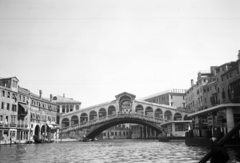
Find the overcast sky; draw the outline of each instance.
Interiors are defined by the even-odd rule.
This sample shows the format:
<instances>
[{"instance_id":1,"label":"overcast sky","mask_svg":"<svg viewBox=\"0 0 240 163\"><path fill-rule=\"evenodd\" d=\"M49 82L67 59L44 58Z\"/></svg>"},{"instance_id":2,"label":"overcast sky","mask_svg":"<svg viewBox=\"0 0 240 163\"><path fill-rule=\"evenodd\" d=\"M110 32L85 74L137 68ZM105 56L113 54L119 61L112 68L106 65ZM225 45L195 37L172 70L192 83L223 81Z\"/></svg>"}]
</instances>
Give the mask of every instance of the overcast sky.
<instances>
[{"instance_id":1,"label":"overcast sky","mask_svg":"<svg viewBox=\"0 0 240 163\"><path fill-rule=\"evenodd\" d=\"M82 102L82 108L108 101L114 100L116 95L125 91L134 94L140 98L172 88L189 89L191 78L196 81L198 70L209 70L209 67L214 65L218 66L227 62L236 60L240 44L240 1L236 0L215 1L195 0L145 0L60 0L0 0L0 74L1 78L16 76L20 81L20 86L28 89L36 94L42 89L44 97L49 97L49 94L66 96Z\"/></svg>"}]
</instances>

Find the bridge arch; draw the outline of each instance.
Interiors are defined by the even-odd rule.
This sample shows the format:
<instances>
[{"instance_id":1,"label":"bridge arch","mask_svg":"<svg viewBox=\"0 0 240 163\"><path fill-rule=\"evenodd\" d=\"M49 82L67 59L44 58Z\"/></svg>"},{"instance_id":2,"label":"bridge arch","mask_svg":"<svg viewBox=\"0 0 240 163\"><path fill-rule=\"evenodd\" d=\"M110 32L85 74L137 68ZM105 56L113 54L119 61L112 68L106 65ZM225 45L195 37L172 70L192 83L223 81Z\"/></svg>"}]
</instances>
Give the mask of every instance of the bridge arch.
<instances>
[{"instance_id":1,"label":"bridge arch","mask_svg":"<svg viewBox=\"0 0 240 163\"><path fill-rule=\"evenodd\" d=\"M92 120L96 120L97 118L97 112L94 110L92 110L89 115L89 120L91 121Z\"/></svg>"},{"instance_id":2,"label":"bridge arch","mask_svg":"<svg viewBox=\"0 0 240 163\"><path fill-rule=\"evenodd\" d=\"M153 117L153 108L149 106L145 109L145 115Z\"/></svg>"},{"instance_id":3,"label":"bridge arch","mask_svg":"<svg viewBox=\"0 0 240 163\"><path fill-rule=\"evenodd\" d=\"M158 118L163 118L163 113L161 109L159 108L158 107L155 111L155 117Z\"/></svg>"},{"instance_id":4,"label":"bridge arch","mask_svg":"<svg viewBox=\"0 0 240 163\"><path fill-rule=\"evenodd\" d=\"M108 115L111 115L116 114L116 109L112 104L110 107L109 105L108 111Z\"/></svg>"},{"instance_id":5,"label":"bridge arch","mask_svg":"<svg viewBox=\"0 0 240 163\"><path fill-rule=\"evenodd\" d=\"M70 122L68 118L65 118L63 119L61 124L63 124L61 126L63 127L61 128L68 127L70 126Z\"/></svg>"},{"instance_id":6,"label":"bridge arch","mask_svg":"<svg viewBox=\"0 0 240 163\"><path fill-rule=\"evenodd\" d=\"M106 119L107 113L107 112L105 108L101 108L99 111L99 118L105 117Z\"/></svg>"},{"instance_id":7,"label":"bridge arch","mask_svg":"<svg viewBox=\"0 0 240 163\"><path fill-rule=\"evenodd\" d=\"M88 139L92 139L99 135L101 133L105 130L112 127L120 124L129 123L133 123L138 124L149 127L150 128L155 131L157 131L157 133L161 133L162 132L160 127L158 127L155 125L153 125L153 124L146 121L141 120L143 119L137 118L125 118L121 119L115 118L117 119L114 119L109 122L107 122L97 127L93 130L89 132L86 136Z\"/></svg>"},{"instance_id":8,"label":"bridge arch","mask_svg":"<svg viewBox=\"0 0 240 163\"><path fill-rule=\"evenodd\" d=\"M174 121L181 120L182 120L182 115L181 114L177 112L177 113L174 114Z\"/></svg>"},{"instance_id":9,"label":"bridge arch","mask_svg":"<svg viewBox=\"0 0 240 163\"><path fill-rule=\"evenodd\" d=\"M86 113L82 113L80 116L80 123L87 122L88 120L88 115Z\"/></svg>"},{"instance_id":10,"label":"bridge arch","mask_svg":"<svg viewBox=\"0 0 240 163\"><path fill-rule=\"evenodd\" d=\"M73 115L71 118L71 125L74 125L79 124L79 119L77 115Z\"/></svg>"},{"instance_id":11,"label":"bridge arch","mask_svg":"<svg viewBox=\"0 0 240 163\"><path fill-rule=\"evenodd\" d=\"M172 112L168 110L164 112L164 119L168 120L172 120Z\"/></svg>"},{"instance_id":12,"label":"bridge arch","mask_svg":"<svg viewBox=\"0 0 240 163\"><path fill-rule=\"evenodd\" d=\"M137 105L135 109L135 112L141 114L145 113L144 112L144 109L142 105Z\"/></svg>"}]
</instances>

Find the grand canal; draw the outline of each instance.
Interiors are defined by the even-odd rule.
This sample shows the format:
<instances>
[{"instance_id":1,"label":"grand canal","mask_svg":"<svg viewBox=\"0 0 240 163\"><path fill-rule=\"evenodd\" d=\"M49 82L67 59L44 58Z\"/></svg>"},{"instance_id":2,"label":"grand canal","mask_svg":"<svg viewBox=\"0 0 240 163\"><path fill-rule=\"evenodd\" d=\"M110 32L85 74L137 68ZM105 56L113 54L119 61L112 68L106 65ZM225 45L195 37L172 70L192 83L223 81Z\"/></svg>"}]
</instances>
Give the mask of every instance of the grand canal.
<instances>
[{"instance_id":1,"label":"grand canal","mask_svg":"<svg viewBox=\"0 0 240 163\"><path fill-rule=\"evenodd\" d=\"M92 163L94 162L99 163L118 163L127 162L131 163L140 162L149 162L172 163L191 163L198 162L208 150L207 148L193 147L188 147L182 142L168 142L166 143L155 140L135 140L126 139L122 140L97 141L93 142L64 142L45 144L35 144L9 145L4 145L0 146L0 163L12 163L16 162L21 163L73 163L81 162ZM229 162L235 162L234 160Z\"/></svg>"}]
</instances>

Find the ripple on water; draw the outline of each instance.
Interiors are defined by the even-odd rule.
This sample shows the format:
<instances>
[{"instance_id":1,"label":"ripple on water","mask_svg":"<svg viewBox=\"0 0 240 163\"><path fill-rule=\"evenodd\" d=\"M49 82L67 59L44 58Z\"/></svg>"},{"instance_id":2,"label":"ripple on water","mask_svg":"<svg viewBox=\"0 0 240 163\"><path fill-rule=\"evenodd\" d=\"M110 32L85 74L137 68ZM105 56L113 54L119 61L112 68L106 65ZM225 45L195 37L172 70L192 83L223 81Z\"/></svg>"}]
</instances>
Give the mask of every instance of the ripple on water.
<instances>
[{"instance_id":1,"label":"ripple on water","mask_svg":"<svg viewBox=\"0 0 240 163\"><path fill-rule=\"evenodd\" d=\"M111 140L109 141L83 142L66 142L62 143L40 144L16 145L8 146L4 146L0 147L0 154L1 162L6 162L12 163L16 162L21 163L21 162L26 163L43 163L47 162L52 163L67 163L65 162L74 163L78 162L95 163L114 163L127 162L131 163L133 162L144 163L148 162L155 163L153 162L170 163L182 163L180 162L189 163L194 163L199 161L208 150L206 148L194 147L187 147L184 142L176 142L164 143L153 140Z\"/></svg>"}]
</instances>

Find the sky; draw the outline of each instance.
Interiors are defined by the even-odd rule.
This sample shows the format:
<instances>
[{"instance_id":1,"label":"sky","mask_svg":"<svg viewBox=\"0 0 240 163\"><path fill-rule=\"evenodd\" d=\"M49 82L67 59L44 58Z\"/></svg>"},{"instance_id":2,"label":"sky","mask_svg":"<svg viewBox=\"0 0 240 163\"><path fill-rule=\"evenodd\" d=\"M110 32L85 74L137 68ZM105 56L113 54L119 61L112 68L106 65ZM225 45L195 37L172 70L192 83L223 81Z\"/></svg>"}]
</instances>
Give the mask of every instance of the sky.
<instances>
[{"instance_id":1,"label":"sky","mask_svg":"<svg viewBox=\"0 0 240 163\"><path fill-rule=\"evenodd\" d=\"M195 0L88 0L17 0L0 0L0 77L5 78L15 76L19 79L19 85L38 95L41 89L44 97L48 97L52 94L72 98L83 103L81 108L101 103L114 100L116 95L126 91L136 95L137 99L170 89L190 89L190 79L196 81L198 72L202 70L209 70L211 66L219 66L227 62L237 60L237 55L240 48L240 0L203 0L199 1Z\"/></svg>"}]
</instances>

